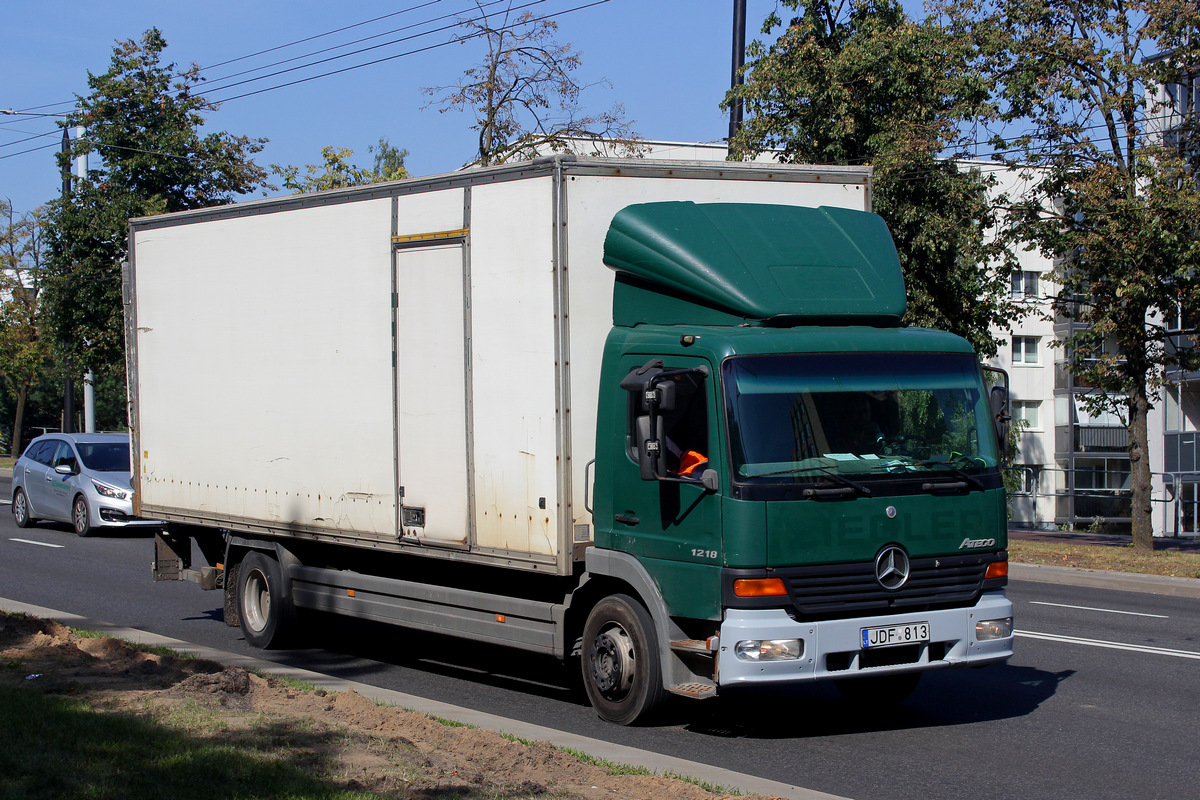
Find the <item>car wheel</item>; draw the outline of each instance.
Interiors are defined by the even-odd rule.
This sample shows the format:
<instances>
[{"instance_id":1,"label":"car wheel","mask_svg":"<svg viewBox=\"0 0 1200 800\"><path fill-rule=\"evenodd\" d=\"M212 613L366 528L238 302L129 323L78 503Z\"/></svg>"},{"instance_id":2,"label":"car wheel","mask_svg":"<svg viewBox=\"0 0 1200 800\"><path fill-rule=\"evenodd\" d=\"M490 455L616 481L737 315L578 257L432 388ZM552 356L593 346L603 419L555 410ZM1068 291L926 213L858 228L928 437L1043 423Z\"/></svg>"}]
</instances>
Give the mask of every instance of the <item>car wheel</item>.
<instances>
[{"instance_id":1,"label":"car wheel","mask_svg":"<svg viewBox=\"0 0 1200 800\"><path fill-rule=\"evenodd\" d=\"M639 601L625 595L614 595L601 600L591 611L584 627L582 669L586 692L593 707L602 719L623 725L644 721L666 700L666 692L663 686L655 633L651 617Z\"/></svg>"},{"instance_id":2,"label":"car wheel","mask_svg":"<svg viewBox=\"0 0 1200 800\"><path fill-rule=\"evenodd\" d=\"M285 646L295 630L296 611L284 589L284 580L281 566L277 560L261 552L251 550L240 564L237 576L237 593L239 621L246 640L253 646L264 649Z\"/></svg>"},{"instance_id":3,"label":"car wheel","mask_svg":"<svg viewBox=\"0 0 1200 800\"><path fill-rule=\"evenodd\" d=\"M30 509L27 497L22 489L17 489L14 495L12 505L12 511L15 523L19 528L27 528L32 526L36 520L30 515Z\"/></svg>"},{"instance_id":4,"label":"car wheel","mask_svg":"<svg viewBox=\"0 0 1200 800\"><path fill-rule=\"evenodd\" d=\"M72 512L72 522L75 532L78 536L85 537L89 536L94 530L91 524L89 510L86 499L82 495L78 495L75 499Z\"/></svg>"}]
</instances>

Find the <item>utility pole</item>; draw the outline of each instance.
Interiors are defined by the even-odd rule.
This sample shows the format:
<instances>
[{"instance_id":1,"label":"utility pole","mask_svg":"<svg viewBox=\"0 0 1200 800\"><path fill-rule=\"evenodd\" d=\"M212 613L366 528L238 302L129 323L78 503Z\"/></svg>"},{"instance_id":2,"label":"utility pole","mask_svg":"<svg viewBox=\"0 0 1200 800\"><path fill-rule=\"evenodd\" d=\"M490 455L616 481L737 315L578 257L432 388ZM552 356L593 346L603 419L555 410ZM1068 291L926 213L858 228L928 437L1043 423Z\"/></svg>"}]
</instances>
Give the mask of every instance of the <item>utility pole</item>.
<instances>
[{"instance_id":1,"label":"utility pole","mask_svg":"<svg viewBox=\"0 0 1200 800\"><path fill-rule=\"evenodd\" d=\"M67 374L64 380L64 395L62 429L64 433L75 433L74 419L75 415L74 388L71 372L72 366L68 358L66 365ZM70 165L70 140L67 128L64 126L62 138L63 168L62 195L65 200L71 195L72 181Z\"/></svg>"},{"instance_id":2,"label":"utility pole","mask_svg":"<svg viewBox=\"0 0 1200 800\"><path fill-rule=\"evenodd\" d=\"M91 433L95 432L95 417L94 386L95 378L93 370L88 369L84 377L83 395L84 409L84 432ZM75 163L75 173L78 178L85 178L87 174L88 153L84 152L77 156ZM83 126L76 126L76 141L83 137L85 130Z\"/></svg>"},{"instance_id":3,"label":"utility pole","mask_svg":"<svg viewBox=\"0 0 1200 800\"><path fill-rule=\"evenodd\" d=\"M746 0L734 0L732 55L731 82L731 91L744 84L744 79L741 72L745 62L745 32ZM743 103L739 96L730 107L729 137L730 143L742 125L743 117Z\"/></svg>"}]
</instances>

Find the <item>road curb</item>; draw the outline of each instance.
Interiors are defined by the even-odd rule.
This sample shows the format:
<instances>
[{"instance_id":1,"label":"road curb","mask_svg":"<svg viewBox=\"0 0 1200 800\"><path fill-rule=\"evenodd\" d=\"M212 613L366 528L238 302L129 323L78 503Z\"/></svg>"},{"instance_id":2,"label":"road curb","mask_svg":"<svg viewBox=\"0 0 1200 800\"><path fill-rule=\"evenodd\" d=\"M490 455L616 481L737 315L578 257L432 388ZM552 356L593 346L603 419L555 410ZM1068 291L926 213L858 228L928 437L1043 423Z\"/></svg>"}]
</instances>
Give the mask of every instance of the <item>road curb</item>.
<instances>
[{"instance_id":1,"label":"road curb","mask_svg":"<svg viewBox=\"0 0 1200 800\"><path fill-rule=\"evenodd\" d=\"M1200 579L1131 573L1009 562L1009 578L1014 581L1022 581L1058 584L1157 594L1179 597L1200 598Z\"/></svg>"},{"instance_id":2,"label":"road curb","mask_svg":"<svg viewBox=\"0 0 1200 800\"><path fill-rule=\"evenodd\" d=\"M639 766L661 773L672 773L743 792L777 796L791 800L848 800L837 796L712 766L574 734L344 679L223 651L147 632L0 597L0 609L13 613L21 613L95 631L138 644L167 647L178 652L236 667L246 668L307 682L328 691L354 691L372 700L506 734L585 752L595 757L618 763Z\"/></svg>"}]
</instances>

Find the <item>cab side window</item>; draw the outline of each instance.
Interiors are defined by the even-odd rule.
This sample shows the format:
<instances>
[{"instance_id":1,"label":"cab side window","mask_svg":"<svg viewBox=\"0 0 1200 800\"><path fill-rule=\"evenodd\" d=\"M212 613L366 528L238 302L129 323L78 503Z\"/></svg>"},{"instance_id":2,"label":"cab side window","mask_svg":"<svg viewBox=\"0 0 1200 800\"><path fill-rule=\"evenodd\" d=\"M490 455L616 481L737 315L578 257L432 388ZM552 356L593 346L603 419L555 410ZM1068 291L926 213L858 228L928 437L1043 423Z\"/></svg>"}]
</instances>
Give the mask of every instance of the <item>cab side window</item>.
<instances>
[{"instance_id":1,"label":"cab side window","mask_svg":"<svg viewBox=\"0 0 1200 800\"><path fill-rule=\"evenodd\" d=\"M670 390L673 400L673 408L662 410L663 451L662 464L668 474L677 475L697 476L709 457L708 428L708 412L703 377L695 374L682 374L665 379L664 383L671 383ZM631 392L628 405L627 451L631 460L638 460L635 425L638 415L644 413L639 395Z\"/></svg>"},{"instance_id":2,"label":"cab side window","mask_svg":"<svg viewBox=\"0 0 1200 800\"><path fill-rule=\"evenodd\" d=\"M707 407L703 380L697 376L689 374L674 377L676 402L675 409L664 414L664 431L665 467L668 472L681 475L691 475L706 465L709 454Z\"/></svg>"}]
</instances>

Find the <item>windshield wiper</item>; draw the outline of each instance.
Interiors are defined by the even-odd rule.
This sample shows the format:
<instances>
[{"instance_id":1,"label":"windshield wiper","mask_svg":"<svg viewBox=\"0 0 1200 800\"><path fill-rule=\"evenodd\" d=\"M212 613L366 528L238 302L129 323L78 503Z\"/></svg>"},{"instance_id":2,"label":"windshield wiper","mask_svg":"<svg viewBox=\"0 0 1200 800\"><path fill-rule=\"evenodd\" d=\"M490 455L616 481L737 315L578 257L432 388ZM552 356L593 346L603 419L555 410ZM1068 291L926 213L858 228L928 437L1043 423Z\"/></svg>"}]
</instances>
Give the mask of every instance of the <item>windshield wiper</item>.
<instances>
[{"instance_id":1,"label":"windshield wiper","mask_svg":"<svg viewBox=\"0 0 1200 800\"><path fill-rule=\"evenodd\" d=\"M930 467L935 466L942 466L949 472L962 479L958 482L948 483L922 483L922 491L928 491L934 489L968 488L984 492L985 487L978 479L966 472L951 465L948 461L932 460L914 462L912 466Z\"/></svg>"},{"instance_id":2,"label":"windshield wiper","mask_svg":"<svg viewBox=\"0 0 1200 800\"><path fill-rule=\"evenodd\" d=\"M869 488L857 482L851 480L833 471L820 467L808 467L801 471L816 471L842 485L837 487L815 488L806 489L801 493L802 497L809 498L827 496L835 496L856 493L866 496L871 496L872 492Z\"/></svg>"}]
</instances>

